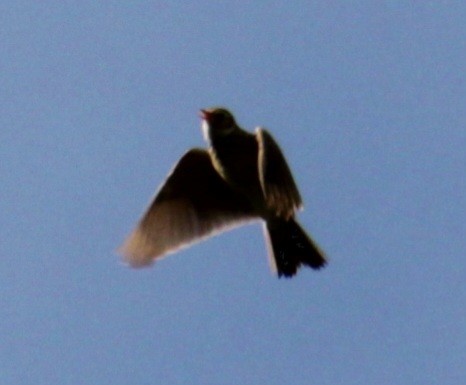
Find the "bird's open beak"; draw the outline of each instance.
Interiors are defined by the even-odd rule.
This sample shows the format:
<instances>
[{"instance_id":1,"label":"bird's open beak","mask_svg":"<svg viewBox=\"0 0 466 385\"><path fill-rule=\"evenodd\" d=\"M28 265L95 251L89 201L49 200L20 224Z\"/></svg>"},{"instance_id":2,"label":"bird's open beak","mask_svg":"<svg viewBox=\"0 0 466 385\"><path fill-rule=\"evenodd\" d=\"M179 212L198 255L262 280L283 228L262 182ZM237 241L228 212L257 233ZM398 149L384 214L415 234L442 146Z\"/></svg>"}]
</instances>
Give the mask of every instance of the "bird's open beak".
<instances>
[{"instance_id":1,"label":"bird's open beak","mask_svg":"<svg viewBox=\"0 0 466 385\"><path fill-rule=\"evenodd\" d=\"M204 109L201 109L200 111L200 115L201 119L208 121L209 121L210 115L211 117L211 112L208 111Z\"/></svg>"}]
</instances>

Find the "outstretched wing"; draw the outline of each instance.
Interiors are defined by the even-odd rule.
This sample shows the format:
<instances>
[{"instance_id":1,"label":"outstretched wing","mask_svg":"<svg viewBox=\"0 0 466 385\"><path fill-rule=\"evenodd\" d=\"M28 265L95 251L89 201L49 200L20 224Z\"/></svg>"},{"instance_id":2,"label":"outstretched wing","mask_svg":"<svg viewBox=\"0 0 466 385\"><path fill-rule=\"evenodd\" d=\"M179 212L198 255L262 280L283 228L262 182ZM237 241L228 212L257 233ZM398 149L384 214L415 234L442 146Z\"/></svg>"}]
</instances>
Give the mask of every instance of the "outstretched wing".
<instances>
[{"instance_id":1,"label":"outstretched wing","mask_svg":"<svg viewBox=\"0 0 466 385\"><path fill-rule=\"evenodd\" d=\"M270 134L264 128L257 128L256 135L259 146L258 162L260 183L268 206L276 211L277 215L282 217L289 218L293 216L296 210L302 206L302 201L297 187L292 176L291 172L279 147Z\"/></svg>"},{"instance_id":2,"label":"outstretched wing","mask_svg":"<svg viewBox=\"0 0 466 385\"><path fill-rule=\"evenodd\" d=\"M213 234L241 224L246 221L257 218L250 204L243 196L231 189L228 185L218 174L213 167L208 152L200 149L192 149L185 154L177 164L157 194L137 226L120 249L126 260L129 264L135 267L150 265L154 260Z\"/></svg>"}]
</instances>

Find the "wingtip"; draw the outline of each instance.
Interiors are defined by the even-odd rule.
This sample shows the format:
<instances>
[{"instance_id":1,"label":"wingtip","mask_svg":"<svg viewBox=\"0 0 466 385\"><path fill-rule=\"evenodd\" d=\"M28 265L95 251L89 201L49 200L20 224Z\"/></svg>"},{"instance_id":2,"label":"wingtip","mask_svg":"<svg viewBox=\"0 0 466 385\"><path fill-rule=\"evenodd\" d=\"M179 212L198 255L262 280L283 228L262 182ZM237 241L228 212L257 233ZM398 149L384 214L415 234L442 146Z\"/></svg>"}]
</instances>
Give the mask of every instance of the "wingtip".
<instances>
[{"instance_id":1,"label":"wingtip","mask_svg":"<svg viewBox=\"0 0 466 385\"><path fill-rule=\"evenodd\" d=\"M145 255L142 255L130 250L131 248L131 244L128 240L117 248L116 252L121 258L121 263L126 266L132 268L141 268L148 267L154 264L154 258L149 258Z\"/></svg>"}]
</instances>

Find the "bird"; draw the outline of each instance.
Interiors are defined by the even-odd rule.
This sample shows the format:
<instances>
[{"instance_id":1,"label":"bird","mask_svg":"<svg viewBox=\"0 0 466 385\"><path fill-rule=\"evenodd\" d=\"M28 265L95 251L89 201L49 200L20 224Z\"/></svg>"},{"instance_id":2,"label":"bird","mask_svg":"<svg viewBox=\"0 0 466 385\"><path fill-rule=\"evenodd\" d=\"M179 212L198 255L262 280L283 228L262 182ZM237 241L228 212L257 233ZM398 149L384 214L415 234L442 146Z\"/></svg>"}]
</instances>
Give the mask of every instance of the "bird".
<instances>
[{"instance_id":1,"label":"bird","mask_svg":"<svg viewBox=\"0 0 466 385\"><path fill-rule=\"evenodd\" d=\"M222 106L200 110L201 126L208 149L192 148L181 157L157 192L137 225L119 249L125 260L132 267L148 266L165 256L216 234L253 221L262 221L271 270L281 277L292 278L302 265L317 270L326 265L327 259L324 253L297 221L296 214L302 207L302 199L282 151L266 128L258 127L254 133L243 130L237 123L232 113Z\"/></svg>"}]
</instances>

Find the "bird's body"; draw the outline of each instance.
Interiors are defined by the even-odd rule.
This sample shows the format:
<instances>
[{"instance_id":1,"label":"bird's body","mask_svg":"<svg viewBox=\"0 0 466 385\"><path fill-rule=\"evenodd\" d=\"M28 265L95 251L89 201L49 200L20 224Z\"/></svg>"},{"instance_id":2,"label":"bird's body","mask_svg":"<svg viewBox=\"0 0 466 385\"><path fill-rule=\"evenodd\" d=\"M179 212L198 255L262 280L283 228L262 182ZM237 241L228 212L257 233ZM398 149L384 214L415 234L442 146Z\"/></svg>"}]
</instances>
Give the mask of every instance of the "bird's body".
<instances>
[{"instance_id":1,"label":"bird's body","mask_svg":"<svg viewBox=\"0 0 466 385\"><path fill-rule=\"evenodd\" d=\"M265 208L265 203L259 178L258 165L258 143L255 136L247 132L238 130L225 137L215 137L211 138L211 145L209 151L214 168L231 187L248 197L255 209L259 212L264 212Z\"/></svg>"},{"instance_id":2,"label":"bird's body","mask_svg":"<svg viewBox=\"0 0 466 385\"><path fill-rule=\"evenodd\" d=\"M317 269L325 265L325 256L294 219L295 211L301 207L301 198L281 150L265 129L258 129L255 135L242 130L236 123L230 112L222 108L202 110L204 136L209 144L209 150L191 149L179 162L157 195L137 227L123 246L122 251L129 263L134 266L143 266L166 254L212 234L254 219L262 219L268 244L270 261L279 276L292 277L302 264Z\"/></svg>"}]
</instances>

